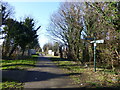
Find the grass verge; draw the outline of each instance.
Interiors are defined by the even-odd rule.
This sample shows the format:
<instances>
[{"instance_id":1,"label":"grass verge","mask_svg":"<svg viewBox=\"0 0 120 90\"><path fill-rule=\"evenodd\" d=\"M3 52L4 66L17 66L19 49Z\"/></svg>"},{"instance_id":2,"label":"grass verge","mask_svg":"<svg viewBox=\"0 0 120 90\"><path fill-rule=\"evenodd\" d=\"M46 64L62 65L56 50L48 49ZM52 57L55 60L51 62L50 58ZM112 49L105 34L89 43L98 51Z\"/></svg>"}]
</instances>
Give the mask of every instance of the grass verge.
<instances>
[{"instance_id":1,"label":"grass verge","mask_svg":"<svg viewBox=\"0 0 120 90\"><path fill-rule=\"evenodd\" d=\"M18 81L15 81L8 79L3 78L2 81L2 82L0 86L2 86L2 90L7 89L23 89L23 84L25 84Z\"/></svg>"},{"instance_id":2,"label":"grass verge","mask_svg":"<svg viewBox=\"0 0 120 90\"><path fill-rule=\"evenodd\" d=\"M73 83L76 84L77 84L81 87L96 88L103 87L101 88L105 87L116 88L120 88L120 77L119 73L117 76L115 73L110 73L106 71L111 71L107 69L105 70L101 68L97 68L97 72L92 71L95 69L93 67L89 67L81 66L76 62L67 60L61 59L57 57L51 57L50 60L54 61L57 65L63 69L68 73L79 73L79 75L72 75L71 78L73 79Z\"/></svg>"},{"instance_id":3,"label":"grass verge","mask_svg":"<svg viewBox=\"0 0 120 90\"><path fill-rule=\"evenodd\" d=\"M22 70L36 66L35 65L35 64L37 61L35 57L36 56L32 57L29 57L21 59L13 60L2 60L1 63L3 64L0 64L0 69L3 70Z\"/></svg>"},{"instance_id":4,"label":"grass verge","mask_svg":"<svg viewBox=\"0 0 120 90\"><path fill-rule=\"evenodd\" d=\"M3 70L25 70L29 68L33 68L35 65L37 61L37 57L39 56L26 56L28 57L24 56L26 57L20 57L20 59L14 60L1 60L0 69ZM2 83L0 83L0 87L1 85L3 90L6 89L21 89L19 90L23 89L23 87L24 83L18 81L12 80L7 78L6 80L6 78L2 78Z\"/></svg>"}]
</instances>

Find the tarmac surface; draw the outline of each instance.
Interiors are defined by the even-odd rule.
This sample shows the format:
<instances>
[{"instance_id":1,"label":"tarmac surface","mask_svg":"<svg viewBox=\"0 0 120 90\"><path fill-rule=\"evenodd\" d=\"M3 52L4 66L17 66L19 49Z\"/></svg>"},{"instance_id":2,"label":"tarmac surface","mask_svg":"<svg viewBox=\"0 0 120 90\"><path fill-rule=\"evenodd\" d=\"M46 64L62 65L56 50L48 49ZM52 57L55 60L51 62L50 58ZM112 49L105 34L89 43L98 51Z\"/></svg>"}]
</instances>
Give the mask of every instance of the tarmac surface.
<instances>
[{"instance_id":1,"label":"tarmac surface","mask_svg":"<svg viewBox=\"0 0 120 90\"><path fill-rule=\"evenodd\" d=\"M40 57L38 63L37 62L36 67L29 70L26 75L26 80L27 80L24 87L27 88L71 88L76 87L76 86L72 84L72 79L71 81L69 76L72 74L68 74L64 73L64 71L57 67L52 61L45 57Z\"/></svg>"},{"instance_id":2,"label":"tarmac surface","mask_svg":"<svg viewBox=\"0 0 120 90\"><path fill-rule=\"evenodd\" d=\"M46 57L39 57L36 66L27 70L3 70L2 74L4 78L5 77L9 77L11 79L18 80L24 83L25 83L24 86L25 89L29 88L30 89L45 89L54 88L52 89L56 88L55 89L59 88L57 89L62 88L76 88L77 86L73 84L73 82L70 78L69 76L71 75L75 75L75 73L67 74L61 69L56 66L53 62Z\"/></svg>"}]
</instances>

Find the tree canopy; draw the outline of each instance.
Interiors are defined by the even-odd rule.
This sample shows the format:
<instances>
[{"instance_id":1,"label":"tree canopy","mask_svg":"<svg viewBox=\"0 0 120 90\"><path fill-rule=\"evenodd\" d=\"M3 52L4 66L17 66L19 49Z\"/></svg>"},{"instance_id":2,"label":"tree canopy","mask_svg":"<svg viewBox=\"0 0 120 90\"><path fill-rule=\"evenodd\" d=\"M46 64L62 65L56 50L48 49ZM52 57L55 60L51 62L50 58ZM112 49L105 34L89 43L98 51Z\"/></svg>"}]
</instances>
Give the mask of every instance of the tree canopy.
<instances>
[{"instance_id":1,"label":"tree canopy","mask_svg":"<svg viewBox=\"0 0 120 90\"><path fill-rule=\"evenodd\" d=\"M120 2L81 2L77 3L73 2L63 2L65 3L61 3L60 7L58 10L58 12L54 13L51 17L51 22L49 27L48 30L50 34L54 39L55 37L60 44L62 42L63 45L67 46L67 58L68 58L79 61L82 63L84 63L87 61L92 61L93 59L93 47L89 40L85 40L85 38L93 38L95 34L96 35L96 39L104 39L105 41L105 43L103 44L99 44L99 47L97 47L97 58L99 63L103 63L108 62L105 64L110 65L111 65L113 69L115 65L115 62L119 63L119 58L120 58L119 54L120 54L119 50L120 50L119 44L120 40L119 34L120 28Z\"/></svg>"}]
</instances>

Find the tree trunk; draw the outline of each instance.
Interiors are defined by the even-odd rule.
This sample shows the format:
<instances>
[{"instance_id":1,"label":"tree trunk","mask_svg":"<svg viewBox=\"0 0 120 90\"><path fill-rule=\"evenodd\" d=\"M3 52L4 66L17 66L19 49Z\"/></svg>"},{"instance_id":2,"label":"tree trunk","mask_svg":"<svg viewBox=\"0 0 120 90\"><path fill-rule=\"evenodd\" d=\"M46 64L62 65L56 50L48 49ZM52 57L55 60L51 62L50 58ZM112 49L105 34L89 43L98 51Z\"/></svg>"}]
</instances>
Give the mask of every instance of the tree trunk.
<instances>
[{"instance_id":1,"label":"tree trunk","mask_svg":"<svg viewBox=\"0 0 120 90\"><path fill-rule=\"evenodd\" d=\"M22 52L22 56L24 56L24 54L25 50L23 48Z\"/></svg>"},{"instance_id":2,"label":"tree trunk","mask_svg":"<svg viewBox=\"0 0 120 90\"><path fill-rule=\"evenodd\" d=\"M63 58L63 54L62 47L62 46L59 47L60 57L61 58Z\"/></svg>"},{"instance_id":3,"label":"tree trunk","mask_svg":"<svg viewBox=\"0 0 120 90\"><path fill-rule=\"evenodd\" d=\"M4 41L3 44L2 53L3 57L6 56L4 57L9 56L10 47L10 43L8 39L7 41Z\"/></svg>"},{"instance_id":4,"label":"tree trunk","mask_svg":"<svg viewBox=\"0 0 120 90\"><path fill-rule=\"evenodd\" d=\"M11 56L15 50L17 45L14 45L10 53L9 52L9 57L11 57Z\"/></svg>"}]
</instances>

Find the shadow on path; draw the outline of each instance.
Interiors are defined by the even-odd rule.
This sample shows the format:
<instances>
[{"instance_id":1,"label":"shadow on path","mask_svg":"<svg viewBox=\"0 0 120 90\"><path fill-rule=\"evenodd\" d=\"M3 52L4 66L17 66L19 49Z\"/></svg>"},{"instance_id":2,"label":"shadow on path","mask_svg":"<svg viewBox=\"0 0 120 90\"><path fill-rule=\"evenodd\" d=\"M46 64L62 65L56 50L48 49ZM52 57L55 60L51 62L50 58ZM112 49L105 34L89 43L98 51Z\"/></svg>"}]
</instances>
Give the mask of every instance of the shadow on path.
<instances>
[{"instance_id":1,"label":"shadow on path","mask_svg":"<svg viewBox=\"0 0 120 90\"><path fill-rule=\"evenodd\" d=\"M79 73L75 73L65 74L58 74L46 72L36 71L30 71L20 70L22 71L16 70L3 70L2 73L3 78L9 78L15 80L17 80L21 82L30 82L39 81L43 81L51 79L56 78L66 77L72 75L79 75Z\"/></svg>"},{"instance_id":2,"label":"shadow on path","mask_svg":"<svg viewBox=\"0 0 120 90\"><path fill-rule=\"evenodd\" d=\"M34 88L39 90L40 87L40 90L42 90L42 87L45 90L47 90L51 88L54 90L54 89L61 90L68 89L79 90L77 89L82 90L92 90L94 89L93 88L85 87L80 88L76 88L76 86L72 86L71 81L69 77L69 76L76 75L81 75L81 73L73 73L67 74L62 71L64 70L59 69L53 62L46 57L39 57L38 60L38 62L34 67L27 70L2 70L2 77L5 78L6 78L26 83L25 84L24 88L28 90L30 87L30 90L34 90ZM117 89L113 87L97 87L99 88L94 88L95 90L102 90L100 89L109 90L119 90L119 88ZM27 65L29 66L28 63ZM68 86L67 88L65 87ZM25 63L24 65L26 65Z\"/></svg>"},{"instance_id":3,"label":"shadow on path","mask_svg":"<svg viewBox=\"0 0 120 90\"><path fill-rule=\"evenodd\" d=\"M66 74L60 71L59 68L58 69L56 65L54 65L54 63L49 60L47 59L49 58L43 57L39 57L38 59L38 63L32 68L36 68L32 70L2 70L2 74L3 78L9 78L15 80L17 80L21 82L30 82L41 81L45 81L51 79L58 78L67 77L73 75L80 75L80 73L74 73ZM33 66L35 65L23 64L14 64L17 65L24 65ZM14 66L12 65L5 65L8 66ZM38 69L41 68L40 70Z\"/></svg>"}]
</instances>

